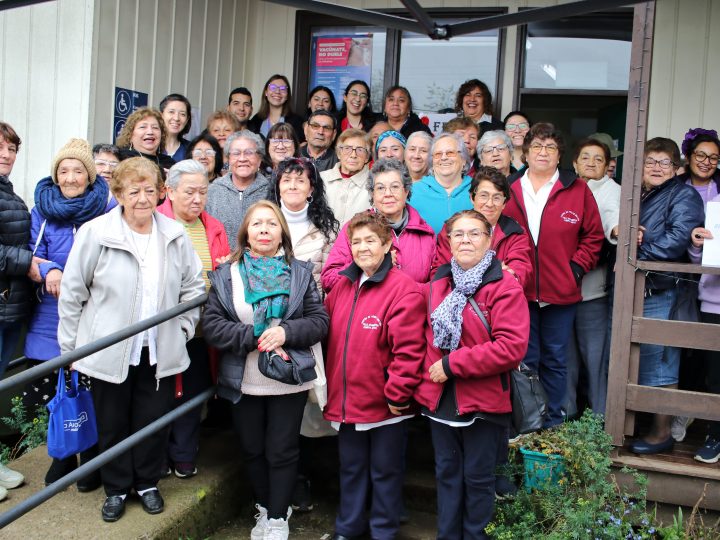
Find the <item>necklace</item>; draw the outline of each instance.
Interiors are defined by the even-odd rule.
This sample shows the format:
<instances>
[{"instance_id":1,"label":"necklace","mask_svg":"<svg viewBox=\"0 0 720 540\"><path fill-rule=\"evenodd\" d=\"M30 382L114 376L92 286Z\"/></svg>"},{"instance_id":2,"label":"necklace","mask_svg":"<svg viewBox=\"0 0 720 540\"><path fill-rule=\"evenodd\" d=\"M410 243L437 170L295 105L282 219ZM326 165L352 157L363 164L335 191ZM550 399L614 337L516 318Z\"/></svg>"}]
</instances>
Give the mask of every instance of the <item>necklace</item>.
<instances>
[{"instance_id":1,"label":"necklace","mask_svg":"<svg viewBox=\"0 0 720 540\"><path fill-rule=\"evenodd\" d=\"M125 223L130 233L130 237L136 254L139 259L141 268L146 268L146 261L152 237L152 231L148 234L137 233L131 229L129 225ZM146 240L144 250L142 254L137 242L137 237L141 237L141 242Z\"/></svg>"}]
</instances>

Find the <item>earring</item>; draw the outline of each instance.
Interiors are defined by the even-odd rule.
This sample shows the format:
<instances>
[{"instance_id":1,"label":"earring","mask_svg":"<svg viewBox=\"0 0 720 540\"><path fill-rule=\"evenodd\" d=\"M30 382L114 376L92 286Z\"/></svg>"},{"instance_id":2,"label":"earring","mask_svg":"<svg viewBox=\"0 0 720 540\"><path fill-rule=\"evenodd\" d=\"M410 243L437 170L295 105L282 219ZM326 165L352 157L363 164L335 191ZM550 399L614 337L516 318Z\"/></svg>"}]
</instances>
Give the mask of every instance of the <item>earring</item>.
<instances>
[{"instance_id":1,"label":"earring","mask_svg":"<svg viewBox=\"0 0 720 540\"><path fill-rule=\"evenodd\" d=\"M313 202L313 198L312 195L309 195L306 199L308 203L309 203Z\"/></svg>"}]
</instances>

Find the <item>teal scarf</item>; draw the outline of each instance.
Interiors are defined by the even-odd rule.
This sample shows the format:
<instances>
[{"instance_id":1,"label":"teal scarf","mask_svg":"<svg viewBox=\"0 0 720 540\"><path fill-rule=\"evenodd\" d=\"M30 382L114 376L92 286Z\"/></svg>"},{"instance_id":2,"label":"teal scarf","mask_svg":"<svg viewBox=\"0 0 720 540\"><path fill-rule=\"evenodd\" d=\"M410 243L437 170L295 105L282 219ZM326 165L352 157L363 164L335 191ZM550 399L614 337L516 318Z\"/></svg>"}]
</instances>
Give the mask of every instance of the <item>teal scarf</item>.
<instances>
[{"instance_id":1,"label":"teal scarf","mask_svg":"<svg viewBox=\"0 0 720 540\"><path fill-rule=\"evenodd\" d=\"M260 336L269 325L270 321L275 318L281 319L285 314L288 306L290 290L290 267L286 262L283 255L272 257L254 257L247 250L239 262L239 271L243 281L245 301L253 306L253 323L255 336Z\"/></svg>"}]
</instances>

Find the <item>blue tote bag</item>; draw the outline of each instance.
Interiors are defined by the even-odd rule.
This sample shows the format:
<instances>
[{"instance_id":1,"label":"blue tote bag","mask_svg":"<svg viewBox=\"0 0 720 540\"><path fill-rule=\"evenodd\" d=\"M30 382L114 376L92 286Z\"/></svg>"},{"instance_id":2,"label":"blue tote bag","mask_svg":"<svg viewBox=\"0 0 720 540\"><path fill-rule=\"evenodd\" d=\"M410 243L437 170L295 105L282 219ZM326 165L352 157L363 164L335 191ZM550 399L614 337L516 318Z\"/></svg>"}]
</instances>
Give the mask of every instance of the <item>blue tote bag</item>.
<instances>
[{"instance_id":1,"label":"blue tote bag","mask_svg":"<svg viewBox=\"0 0 720 540\"><path fill-rule=\"evenodd\" d=\"M66 389L64 369L62 367L59 371L56 396L47 404L49 412L48 432L47 439L48 453L52 458L63 459L81 452L96 444L98 439L95 413L91 393L85 386L78 384L78 371L72 371L70 389Z\"/></svg>"}]
</instances>

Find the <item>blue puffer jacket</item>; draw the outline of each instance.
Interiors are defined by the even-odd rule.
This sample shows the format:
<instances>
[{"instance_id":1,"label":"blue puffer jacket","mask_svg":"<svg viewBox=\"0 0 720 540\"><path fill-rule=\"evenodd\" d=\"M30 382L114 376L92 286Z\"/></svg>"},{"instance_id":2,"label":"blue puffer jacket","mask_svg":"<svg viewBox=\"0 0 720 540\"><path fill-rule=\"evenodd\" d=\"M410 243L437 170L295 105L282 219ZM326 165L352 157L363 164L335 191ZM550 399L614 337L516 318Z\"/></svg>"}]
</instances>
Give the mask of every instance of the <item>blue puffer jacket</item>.
<instances>
[{"instance_id":1,"label":"blue puffer jacket","mask_svg":"<svg viewBox=\"0 0 720 540\"><path fill-rule=\"evenodd\" d=\"M39 264L41 276L43 280L53 268L63 271L74 240L74 235L79 226L78 221L87 221L105 213L117 205L115 199L110 197L107 182L99 175L82 198L82 203L79 199L64 199L50 177L45 178L38 183L35 194L35 206L31 212L31 230L29 246L30 250L35 250L35 256L46 259L50 262ZM60 348L57 340L58 318L58 306L57 299L47 292L43 286L38 292L38 304L31 320L25 343L24 353L27 358L38 360L48 360L60 354Z\"/></svg>"},{"instance_id":2,"label":"blue puffer jacket","mask_svg":"<svg viewBox=\"0 0 720 540\"><path fill-rule=\"evenodd\" d=\"M691 242L690 237L692 229L704 225L704 211L702 199L694 188L685 184L677 178L672 178L650 192L640 202L640 225L645 227L642 242L638 247L637 256L638 260L678 262L686 261L687 250ZM647 272L645 289L667 289L675 287L677 278L675 273L667 273Z\"/></svg>"}]
</instances>

